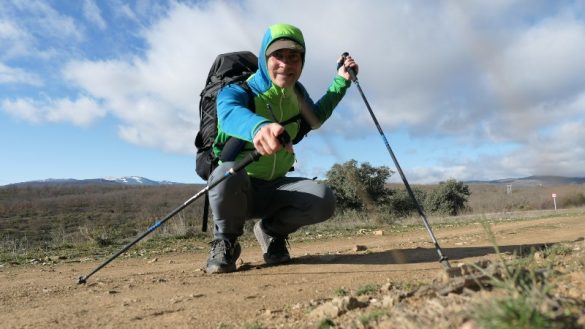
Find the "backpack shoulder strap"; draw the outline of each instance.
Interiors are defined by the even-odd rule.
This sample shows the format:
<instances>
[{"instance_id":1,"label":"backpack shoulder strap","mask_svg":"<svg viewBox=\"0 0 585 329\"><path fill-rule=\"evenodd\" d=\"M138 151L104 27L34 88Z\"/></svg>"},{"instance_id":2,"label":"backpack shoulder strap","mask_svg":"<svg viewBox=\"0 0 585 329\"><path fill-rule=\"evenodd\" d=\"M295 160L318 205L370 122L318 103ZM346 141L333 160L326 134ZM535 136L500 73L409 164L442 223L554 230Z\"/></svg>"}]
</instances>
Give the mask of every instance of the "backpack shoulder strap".
<instances>
[{"instance_id":1,"label":"backpack shoulder strap","mask_svg":"<svg viewBox=\"0 0 585 329\"><path fill-rule=\"evenodd\" d=\"M321 122L316 115L314 110L305 97L306 91L302 85L297 82L294 89L299 104L300 112L301 117L308 123L312 130L317 129L321 126Z\"/></svg>"},{"instance_id":2,"label":"backpack shoulder strap","mask_svg":"<svg viewBox=\"0 0 585 329\"><path fill-rule=\"evenodd\" d=\"M312 130L317 129L321 126L321 122L316 115L314 109L309 103L306 98L306 92L304 88L301 84L297 82L294 89L297 99L299 106L299 114L292 117L280 123L284 125L297 121L299 124L299 130L296 136L293 140L293 144L297 144Z\"/></svg>"}]
</instances>

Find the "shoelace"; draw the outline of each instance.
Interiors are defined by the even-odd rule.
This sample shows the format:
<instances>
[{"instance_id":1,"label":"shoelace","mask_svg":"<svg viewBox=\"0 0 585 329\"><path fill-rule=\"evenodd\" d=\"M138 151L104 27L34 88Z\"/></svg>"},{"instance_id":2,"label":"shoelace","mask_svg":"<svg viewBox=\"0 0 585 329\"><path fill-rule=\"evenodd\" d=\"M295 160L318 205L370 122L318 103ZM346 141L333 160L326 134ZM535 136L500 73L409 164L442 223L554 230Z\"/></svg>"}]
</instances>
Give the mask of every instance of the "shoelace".
<instances>
[{"instance_id":1,"label":"shoelace","mask_svg":"<svg viewBox=\"0 0 585 329\"><path fill-rule=\"evenodd\" d=\"M227 254L227 251L232 247L230 242L225 240L214 240L209 243L211 246L210 253L215 254L213 255L223 254Z\"/></svg>"}]
</instances>

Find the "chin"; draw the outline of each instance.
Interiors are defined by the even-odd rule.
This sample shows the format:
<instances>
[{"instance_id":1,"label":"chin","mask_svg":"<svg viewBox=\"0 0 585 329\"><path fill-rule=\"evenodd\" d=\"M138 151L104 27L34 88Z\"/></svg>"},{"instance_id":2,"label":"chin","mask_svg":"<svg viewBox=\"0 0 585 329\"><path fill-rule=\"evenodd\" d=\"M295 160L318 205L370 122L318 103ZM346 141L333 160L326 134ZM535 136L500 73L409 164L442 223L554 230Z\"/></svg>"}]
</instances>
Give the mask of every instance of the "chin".
<instances>
[{"instance_id":1,"label":"chin","mask_svg":"<svg viewBox=\"0 0 585 329\"><path fill-rule=\"evenodd\" d=\"M291 87L295 85L296 80L291 79L280 83L279 86L281 86L283 88L287 87Z\"/></svg>"}]
</instances>

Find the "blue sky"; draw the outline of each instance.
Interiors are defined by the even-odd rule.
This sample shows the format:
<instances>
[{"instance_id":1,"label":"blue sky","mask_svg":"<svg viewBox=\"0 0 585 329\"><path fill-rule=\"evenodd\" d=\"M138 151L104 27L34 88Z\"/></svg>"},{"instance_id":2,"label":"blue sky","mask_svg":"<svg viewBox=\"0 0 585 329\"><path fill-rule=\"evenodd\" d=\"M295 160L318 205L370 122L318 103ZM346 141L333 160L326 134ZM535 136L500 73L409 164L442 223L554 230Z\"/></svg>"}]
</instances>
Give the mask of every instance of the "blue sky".
<instances>
[{"instance_id":1,"label":"blue sky","mask_svg":"<svg viewBox=\"0 0 585 329\"><path fill-rule=\"evenodd\" d=\"M241 1L3 0L0 10L0 185L39 179L141 176L151 179L193 183L201 183L194 171L194 137L198 127L198 96L216 54L238 50L258 51L264 30L272 23L285 22L299 26L305 34L307 58L301 80L316 101L324 92L335 74L335 62L342 51L349 51L359 63L361 85L410 183L433 183L452 178L460 180L484 180L537 175L585 176L585 14L585 5L580 1L344 1ZM323 178L332 165L350 160L395 168L356 88L352 87L329 121L294 148L298 156L295 175ZM396 173L391 180L401 181Z\"/></svg>"}]
</instances>

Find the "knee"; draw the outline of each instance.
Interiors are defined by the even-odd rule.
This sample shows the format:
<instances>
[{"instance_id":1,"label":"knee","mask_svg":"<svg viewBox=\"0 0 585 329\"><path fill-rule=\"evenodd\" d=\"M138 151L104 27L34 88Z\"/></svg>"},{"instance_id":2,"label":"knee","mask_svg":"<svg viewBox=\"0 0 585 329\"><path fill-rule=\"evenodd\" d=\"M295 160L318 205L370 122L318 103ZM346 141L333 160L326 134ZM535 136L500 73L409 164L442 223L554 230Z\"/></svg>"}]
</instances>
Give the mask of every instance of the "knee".
<instances>
[{"instance_id":1,"label":"knee","mask_svg":"<svg viewBox=\"0 0 585 329\"><path fill-rule=\"evenodd\" d=\"M250 184L249 179L245 171L241 170L226 178L220 183L209 190L210 200L220 195L223 199L232 195L239 197L249 189ZM208 184L213 184L224 177L227 171L233 167L234 162L226 162L217 167L210 176Z\"/></svg>"},{"instance_id":2,"label":"knee","mask_svg":"<svg viewBox=\"0 0 585 329\"><path fill-rule=\"evenodd\" d=\"M335 211L336 203L336 198L331 188L323 184L323 193L319 203L316 210L320 219L320 221L324 221L332 217Z\"/></svg>"}]
</instances>

